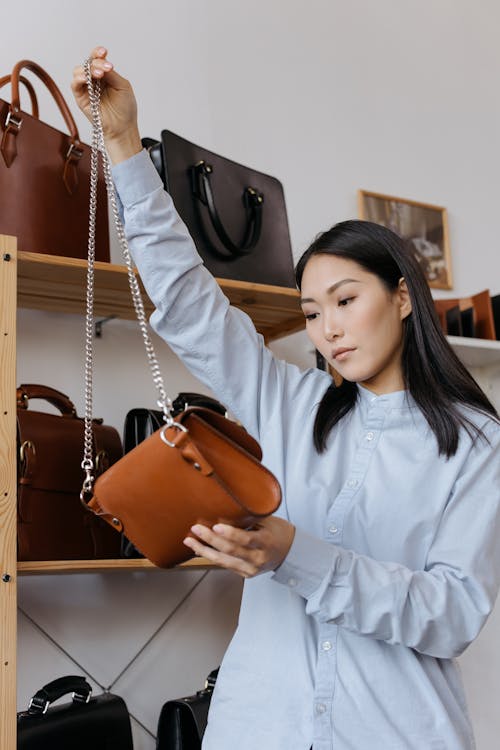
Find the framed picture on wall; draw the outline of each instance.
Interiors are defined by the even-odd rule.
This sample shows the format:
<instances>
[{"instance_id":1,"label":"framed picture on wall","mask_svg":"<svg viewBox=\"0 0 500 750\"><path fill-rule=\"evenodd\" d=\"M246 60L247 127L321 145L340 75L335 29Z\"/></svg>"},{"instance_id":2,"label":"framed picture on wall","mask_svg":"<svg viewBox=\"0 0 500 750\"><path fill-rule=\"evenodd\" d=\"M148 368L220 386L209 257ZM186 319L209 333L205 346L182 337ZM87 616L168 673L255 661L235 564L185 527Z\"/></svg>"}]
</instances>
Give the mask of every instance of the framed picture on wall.
<instances>
[{"instance_id":1,"label":"framed picture on wall","mask_svg":"<svg viewBox=\"0 0 500 750\"><path fill-rule=\"evenodd\" d=\"M447 211L442 207L363 190L358 190L358 213L360 218L388 227L404 238L410 240L415 248L417 258L421 264L430 287L440 289L452 289L452 277L448 230Z\"/></svg>"}]
</instances>

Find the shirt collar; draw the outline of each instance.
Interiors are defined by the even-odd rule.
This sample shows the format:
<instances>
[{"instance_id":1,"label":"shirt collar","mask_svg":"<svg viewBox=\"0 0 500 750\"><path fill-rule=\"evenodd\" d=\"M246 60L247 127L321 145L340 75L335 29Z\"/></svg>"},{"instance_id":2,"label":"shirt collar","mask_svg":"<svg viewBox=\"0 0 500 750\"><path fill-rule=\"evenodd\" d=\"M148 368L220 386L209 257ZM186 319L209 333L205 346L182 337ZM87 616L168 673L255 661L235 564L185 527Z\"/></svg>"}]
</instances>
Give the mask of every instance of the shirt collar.
<instances>
[{"instance_id":1,"label":"shirt collar","mask_svg":"<svg viewBox=\"0 0 500 750\"><path fill-rule=\"evenodd\" d=\"M357 385L360 403L365 406L380 405L390 409L404 409L413 408L417 405L408 390L397 391L381 395L377 395L368 389L358 384Z\"/></svg>"}]
</instances>

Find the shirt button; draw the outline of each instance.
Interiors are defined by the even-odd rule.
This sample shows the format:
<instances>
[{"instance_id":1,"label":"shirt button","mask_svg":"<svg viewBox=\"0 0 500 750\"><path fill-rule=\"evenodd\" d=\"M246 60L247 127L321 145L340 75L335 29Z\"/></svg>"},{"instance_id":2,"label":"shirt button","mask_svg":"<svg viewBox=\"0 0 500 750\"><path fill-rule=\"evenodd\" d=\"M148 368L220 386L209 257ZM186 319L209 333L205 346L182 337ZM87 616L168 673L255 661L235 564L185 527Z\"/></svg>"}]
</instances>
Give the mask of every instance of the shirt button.
<instances>
[{"instance_id":1,"label":"shirt button","mask_svg":"<svg viewBox=\"0 0 500 750\"><path fill-rule=\"evenodd\" d=\"M332 649L332 645L330 641L326 641L322 643L322 648L324 651L328 651Z\"/></svg>"},{"instance_id":2,"label":"shirt button","mask_svg":"<svg viewBox=\"0 0 500 750\"><path fill-rule=\"evenodd\" d=\"M326 709L326 708L325 704L321 703L317 703L319 704L316 704L316 711L318 714L322 714L325 713Z\"/></svg>"},{"instance_id":3,"label":"shirt button","mask_svg":"<svg viewBox=\"0 0 500 750\"><path fill-rule=\"evenodd\" d=\"M294 578L289 578L288 581L288 585L292 587L295 587L297 584L297 580Z\"/></svg>"},{"instance_id":4,"label":"shirt button","mask_svg":"<svg viewBox=\"0 0 500 750\"><path fill-rule=\"evenodd\" d=\"M329 527L329 532L332 534L336 534L338 532L338 528L334 525L333 525Z\"/></svg>"},{"instance_id":5,"label":"shirt button","mask_svg":"<svg viewBox=\"0 0 500 750\"><path fill-rule=\"evenodd\" d=\"M370 441L374 439L374 433L370 431L371 432L367 432L366 437L367 440Z\"/></svg>"},{"instance_id":6,"label":"shirt button","mask_svg":"<svg viewBox=\"0 0 500 750\"><path fill-rule=\"evenodd\" d=\"M350 488L354 488L358 486L359 481L355 479L351 479L347 481L347 486Z\"/></svg>"}]
</instances>

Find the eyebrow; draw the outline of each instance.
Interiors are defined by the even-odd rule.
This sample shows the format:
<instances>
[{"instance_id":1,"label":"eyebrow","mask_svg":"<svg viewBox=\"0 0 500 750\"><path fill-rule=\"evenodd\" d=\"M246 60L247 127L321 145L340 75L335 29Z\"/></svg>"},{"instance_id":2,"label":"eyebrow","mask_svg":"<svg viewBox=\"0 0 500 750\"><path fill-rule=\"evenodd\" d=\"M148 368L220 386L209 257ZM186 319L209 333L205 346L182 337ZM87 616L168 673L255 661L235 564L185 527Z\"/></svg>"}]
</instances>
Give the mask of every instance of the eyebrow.
<instances>
[{"instance_id":1,"label":"eyebrow","mask_svg":"<svg viewBox=\"0 0 500 750\"><path fill-rule=\"evenodd\" d=\"M333 293L336 289L345 284L350 283L359 283L356 279L347 278L342 280L341 280L332 285L326 290L326 294L329 295ZM308 297L310 298L301 298L300 304L310 303L311 302L315 302L314 298Z\"/></svg>"}]
</instances>

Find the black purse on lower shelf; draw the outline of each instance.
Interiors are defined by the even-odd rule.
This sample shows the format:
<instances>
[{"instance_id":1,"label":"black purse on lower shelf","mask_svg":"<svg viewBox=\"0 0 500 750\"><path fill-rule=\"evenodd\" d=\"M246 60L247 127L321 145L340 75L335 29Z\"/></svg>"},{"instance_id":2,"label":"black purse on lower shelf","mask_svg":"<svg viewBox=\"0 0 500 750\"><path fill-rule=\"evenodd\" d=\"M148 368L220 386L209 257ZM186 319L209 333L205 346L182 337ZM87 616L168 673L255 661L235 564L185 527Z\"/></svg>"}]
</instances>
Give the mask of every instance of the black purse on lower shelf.
<instances>
[{"instance_id":1,"label":"black purse on lower shelf","mask_svg":"<svg viewBox=\"0 0 500 750\"><path fill-rule=\"evenodd\" d=\"M140 407L136 407L127 412L125 419L123 435L123 445L124 453L127 453L157 430L164 426L163 415L162 411ZM223 415L227 414L226 407L212 397L192 392L180 392L173 402L173 411L171 415L175 416L183 411L189 406L197 406L211 409ZM144 556L130 541L126 536L122 534L120 554L122 558L131 559L143 558Z\"/></svg>"},{"instance_id":2,"label":"black purse on lower shelf","mask_svg":"<svg viewBox=\"0 0 500 750\"><path fill-rule=\"evenodd\" d=\"M211 672L207 678L204 689L191 696L167 701L162 707L158 723L157 738L157 750L201 750L201 743L206 728L209 708L213 691L219 670L217 669Z\"/></svg>"},{"instance_id":3,"label":"black purse on lower shelf","mask_svg":"<svg viewBox=\"0 0 500 750\"><path fill-rule=\"evenodd\" d=\"M123 699L108 692L95 697L91 697L92 688L82 676L66 676L55 680L42 687L32 698L27 710L17 714L17 750L133 750L133 745L129 713ZM72 702L52 706L51 704L67 694L72 694Z\"/></svg>"}]
</instances>

